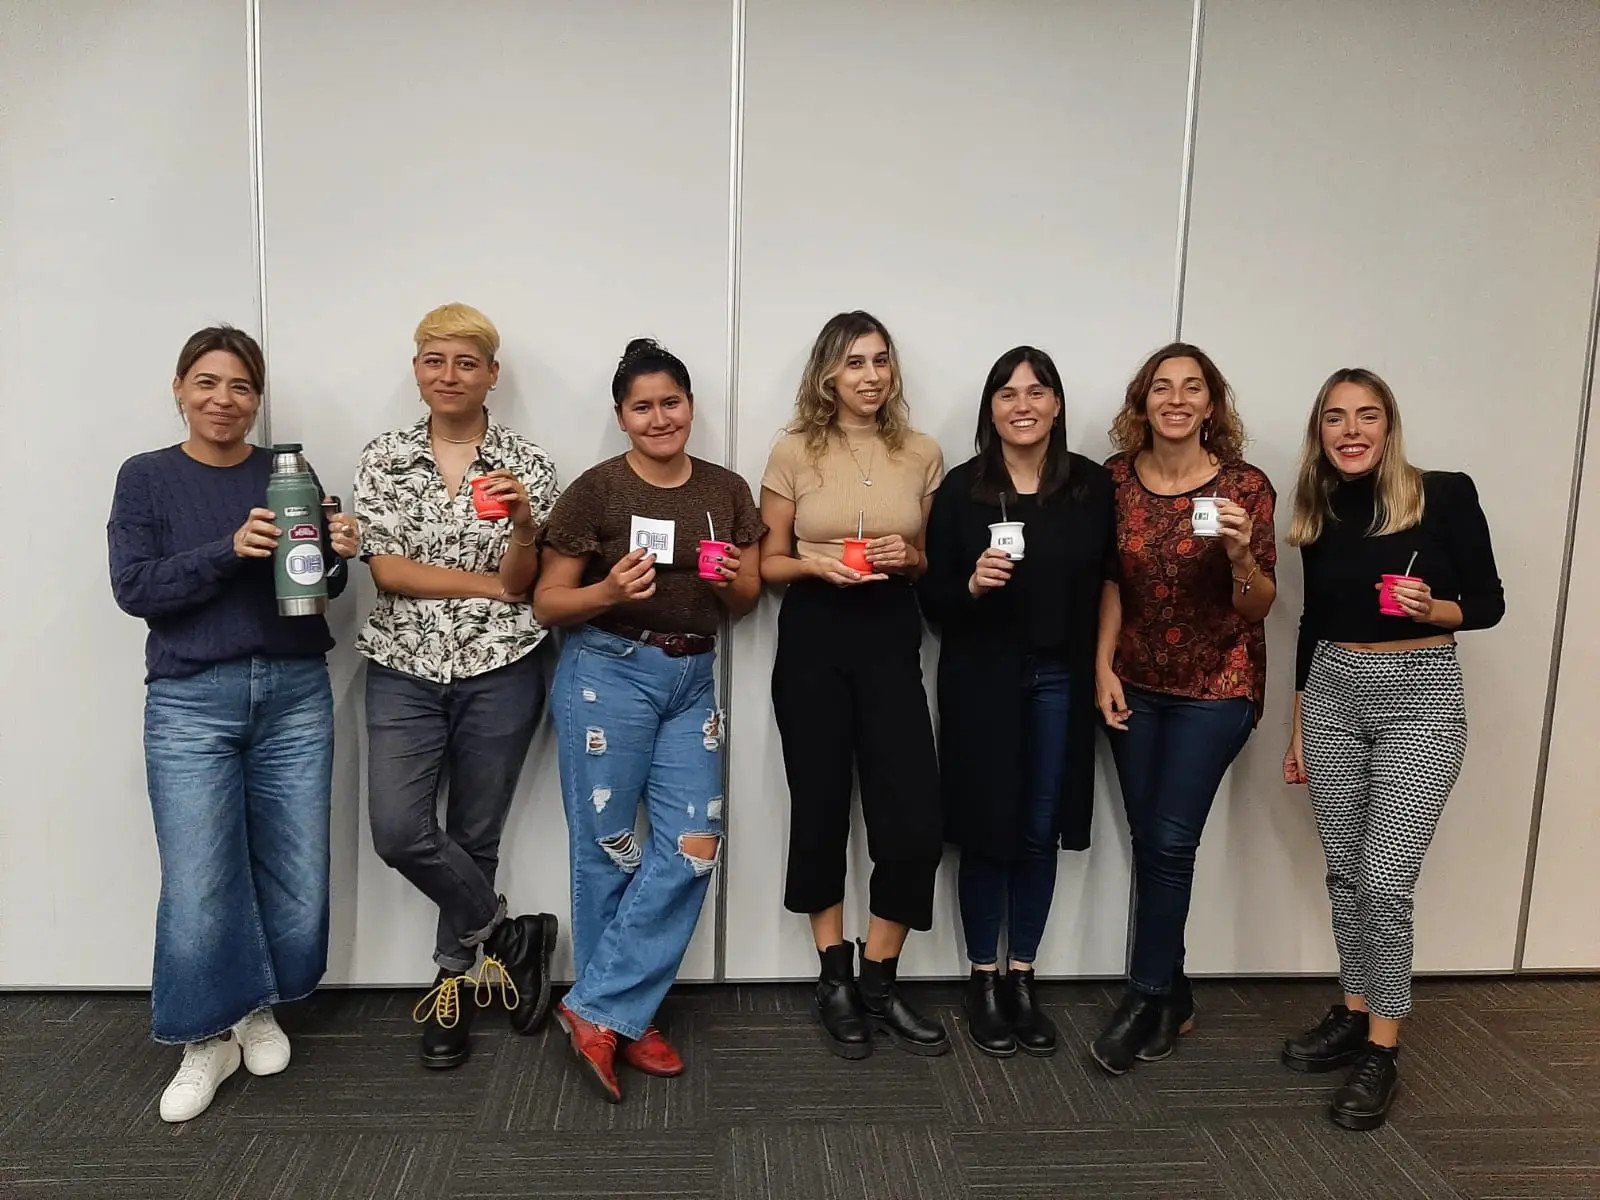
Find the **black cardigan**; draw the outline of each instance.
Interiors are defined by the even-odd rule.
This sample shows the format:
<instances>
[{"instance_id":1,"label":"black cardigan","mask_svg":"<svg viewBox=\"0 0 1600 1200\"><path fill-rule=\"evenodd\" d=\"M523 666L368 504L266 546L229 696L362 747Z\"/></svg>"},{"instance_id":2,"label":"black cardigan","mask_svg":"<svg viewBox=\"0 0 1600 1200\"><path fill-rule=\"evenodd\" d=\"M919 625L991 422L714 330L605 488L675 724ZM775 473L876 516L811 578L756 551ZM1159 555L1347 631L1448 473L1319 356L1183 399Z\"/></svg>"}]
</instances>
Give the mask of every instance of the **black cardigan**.
<instances>
[{"instance_id":1,"label":"black cardigan","mask_svg":"<svg viewBox=\"0 0 1600 1200\"><path fill-rule=\"evenodd\" d=\"M938 670L939 745L946 840L966 850L999 859L1014 859L1021 851L1023 686L1027 634L1010 584L976 599L966 589L976 561L989 543L988 525L1001 519L998 505L981 504L971 496L977 465L975 458L950 471L934 498L927 531L927 570L918 586L924 612L942 636ZM1114 489L1108 471L1090 459L1071 454L1068 484L1030 515L1025 534L1029 553L1014 572L1013 583L1026 571L1041 572L1031 582L1056 592L1067 611L1065 657L1072 675L1068 719L1061 735L1069 742L1069 759L1055 828L1064 849L1081 850L1089 847L1095 764L1094 654L1102 582L1116 570ZM1063 552L1058 556L1035 551L1050 542Z\"/></svg>"}]
</instances>

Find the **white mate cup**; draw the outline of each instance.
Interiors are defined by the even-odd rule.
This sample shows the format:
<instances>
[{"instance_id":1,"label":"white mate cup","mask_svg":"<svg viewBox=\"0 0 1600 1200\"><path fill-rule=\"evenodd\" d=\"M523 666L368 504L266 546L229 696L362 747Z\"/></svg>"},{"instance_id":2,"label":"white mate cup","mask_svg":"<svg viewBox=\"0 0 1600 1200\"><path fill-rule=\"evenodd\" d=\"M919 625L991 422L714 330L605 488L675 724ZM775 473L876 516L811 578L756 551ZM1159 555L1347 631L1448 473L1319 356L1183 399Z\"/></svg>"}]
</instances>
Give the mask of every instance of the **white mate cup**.
<instances>
[{"instance_id":1,"label":"white mate cup","mask_svg":"<svg viewBox=\"0 0 1600 1200\"><path fill-rule=\"evenodd\" d=\"M1220 535L1218 520L1218 497L1196 497L1192 499L1191 521L1194 534L1200 537L1216 537Z\"/></svg>"},{"instance_id":2,"label":"white mate cup","mask_svg":"<svg viewBox=\"0 0 1600 1200\"><path fill-rule=\"evenodd\" d=\"M990 549L1004 552L1012 562L1020 561L1024 558L1025 548L1023 522L1011 521L1004 521L988 525L991 536Z\"/></svg>"}]
</instances>

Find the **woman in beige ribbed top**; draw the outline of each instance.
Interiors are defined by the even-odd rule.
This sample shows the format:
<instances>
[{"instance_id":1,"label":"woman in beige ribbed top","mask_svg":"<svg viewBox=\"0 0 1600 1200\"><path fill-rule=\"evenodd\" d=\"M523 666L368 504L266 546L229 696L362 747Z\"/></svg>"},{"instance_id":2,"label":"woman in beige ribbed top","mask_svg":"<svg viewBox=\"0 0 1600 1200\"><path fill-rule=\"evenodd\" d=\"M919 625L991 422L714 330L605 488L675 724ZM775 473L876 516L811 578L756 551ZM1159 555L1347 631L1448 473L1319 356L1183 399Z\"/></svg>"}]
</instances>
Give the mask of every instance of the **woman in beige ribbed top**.
<instances>
[{"instance_id":1,"label":"woman in beige ribbed top","mask_svg":"<svg viewBox=\"0 0 1600 1200\"><path fill-rule=\"evenodd\" d=\"M911 582L924 571L924 526L944 469L936 441L911 429L891 338L877 319L858 311L832 317L817 338L798 391L795 418L770 455L761 488L763 582L786 585L773 670L773 708L783 745L791 802L784 907L808 915L821 963L816 1004L830 1050L844 1058L871 1054L874 1025L916 1054L941 1054L950 1045L944 1027L913 1011L894 986L898 957L909 930L931 928L934 882L942 850L937 764L919 657L923 626ZM853 774L858 776L873 868L859 990L853 982L854 948L845 940L843 911ZM844 565L844 540L864 537L866 571Z\"/></svg>"}]
</instances>

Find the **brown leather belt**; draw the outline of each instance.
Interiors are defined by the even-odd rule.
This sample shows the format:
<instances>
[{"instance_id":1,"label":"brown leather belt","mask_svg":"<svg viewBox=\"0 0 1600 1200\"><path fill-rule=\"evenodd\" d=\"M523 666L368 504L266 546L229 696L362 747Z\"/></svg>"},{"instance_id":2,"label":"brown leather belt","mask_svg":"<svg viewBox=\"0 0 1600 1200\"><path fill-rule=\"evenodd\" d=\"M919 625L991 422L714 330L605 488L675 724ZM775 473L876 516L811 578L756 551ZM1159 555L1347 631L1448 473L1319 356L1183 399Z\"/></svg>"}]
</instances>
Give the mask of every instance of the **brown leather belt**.
<instances>
[{"instance_id":1,"label":"brown leather belt","mask_svg":"<svg viewBox=\"0 0 1600 1200\"><path fill-rule=\"evenodd\" d=\"M605 626L596 626L606 632L657 648L670 657L685 657L711 652L715 647L716 639L714 635L704 635L681 633L662 633L609 623Z\"/></svg>"}]
</instances>

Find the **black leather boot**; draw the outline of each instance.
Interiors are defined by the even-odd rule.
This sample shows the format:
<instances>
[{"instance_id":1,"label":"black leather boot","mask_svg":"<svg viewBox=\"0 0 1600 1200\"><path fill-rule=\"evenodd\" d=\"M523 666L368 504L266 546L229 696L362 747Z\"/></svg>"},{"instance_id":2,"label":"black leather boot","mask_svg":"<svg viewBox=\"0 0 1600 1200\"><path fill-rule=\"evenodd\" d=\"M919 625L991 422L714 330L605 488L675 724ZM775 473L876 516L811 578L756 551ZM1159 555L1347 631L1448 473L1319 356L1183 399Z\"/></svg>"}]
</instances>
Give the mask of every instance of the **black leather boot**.
<instances>
[{"instance_id":1,"label":"black leather boot","mask_svg":"<svg viewBox=\"0 0 1600 1200\"><path fill-rule=\"evenodd\" d=\"M971 971L965 1000L966 1024L971 1041L983 1053L1000 1058L1007 1058L1016 1054L1018 1045L1002 1003L1001 989L1002 983L996 970L982 970L975 968Z\"/></svg>"},{"instance_id":2,"label":"black leather boot","mask_svg":"<svg viewBox=\"0 0 1600 1200\"><path fill-rule=\"evenodd\" d=\"M1352 1010L1341 1004L1335 1004L1317 1026L1285 1041L1282 1052L1282 1061L1292 1069L1310 1073L1329 1072L1354 1063L1366 1049L1369 1029L1368 1012Z\"/></svg>"},{"instance_id":3,"label":"black leather boot","mask_svg":"<svg viewBox=\"0 0 1600 1200\"><path fill-rule=\"evenodd\" d=\"M863 945L858 991L864 1012L874 1026L887 1032L896 1043L909 1052L926 1056L937 1056L948 1052L950 1043L944 1027L937 1022L925 1019L912 1008L899 993L896 979L898 956L877 963L865 957Z\"/></svg>"},{"instance_id":4,"label":"black leather boot","mask_svg":"<svg viewBox=\"0 0 1600 1200\"><path fill-rule=\"evenodd\" d=\"M456 1067L467 1061L470 1055L470 1014L472 1006L461 993L472 984L469 978L458 972L440 969L434 986L413 1008L413 1019L423 1026L420 1051L421 1064L431 1069L447 1069Z\"/></svg>"},{"instance_id":5,"label":"black leather boot","mask_svg":"<svg viewBox=\"0 0 1600 1200\"><path fill-rule=\"evenodd\" d=\"M1135 1064L1137 1051L1146 1045L1160 1018L1161 998L1143 993L1129 987L1110 1020L1091 1046L1091 1055L1102 1068L1112 1075L1124 1075Z\"/></svg>"},{"instance_id":6,"label":"black leather boot","mask_svg":"<svg viewBox=\"0 0 1600 1200\"><path fill-rule=\"evenodd\" d=\"M1055 1053L1058 1042L1057 1029L1039 1006L1034 990L1034 973L1031 969L1019 970L1013 967L1008 974L1011 996L1012 1030L1018 1044L1025 1053L1035 1056L1047 1056Z\"/></svg>"},{"instance_id":7,"label":"black leather boot","mask_svg":"<svg viewBox=\"0 0 1600 1200\"><path fill-rule=\"evenodd\" d=\"M1398 1086L1398 1047L1382 1047L1369 1042L1364 1047L1344 1085L1336 1091L1329 1112L1334 1123L1344 1128L1359 1131L1370 1131L1378 1128L1386 1121L1386 1115Z\"/></svg>"},{"instance_id":8,"label":"black leather boot","mask_svg":"<svg viewBox=\"0 0 1600 1200\"><path fill-rule=\"evenodd\" d=\"M1174 979L1171 994L1160 998L1160 1016L1150 1036L1137 1053L1138 1060L1149 1062L1159 1061L1171 1055L1180 1036L1191 1031L1194 1024L1195 1009L1190 980L1180 971Z\"/></svg>"},{"instance_id":9,"label":"black leather boot","mask_svg":"<svg viewBox=\"0 0 1600 1200\"><path fill-rule=\"evenodd\" d=\"M558 924L556 916L541 913L507 918L496 927L484 943L485 958L492 958L503 967L516 989L515 1003L509 1005L511 1029L520 1034L536 1033L548 1020L552 1007L550 960L557 938ZM494 970L487 961L480 972L480 979Z\"/></svg>"},{"instance_id":10,"label":"black leather boot","mask_svg":"<svg viewBox=\"0 0 1600 1200\"><path fill-rule=\"evenodd\" d=\"M872 1053L871 1029L861 1007L854 978L854 947L846 942L818 951L821 968L814 996L814 1005L828 1050L838 1056L852 1061L864 1058Z\"/></svg>"}]
</instances>

